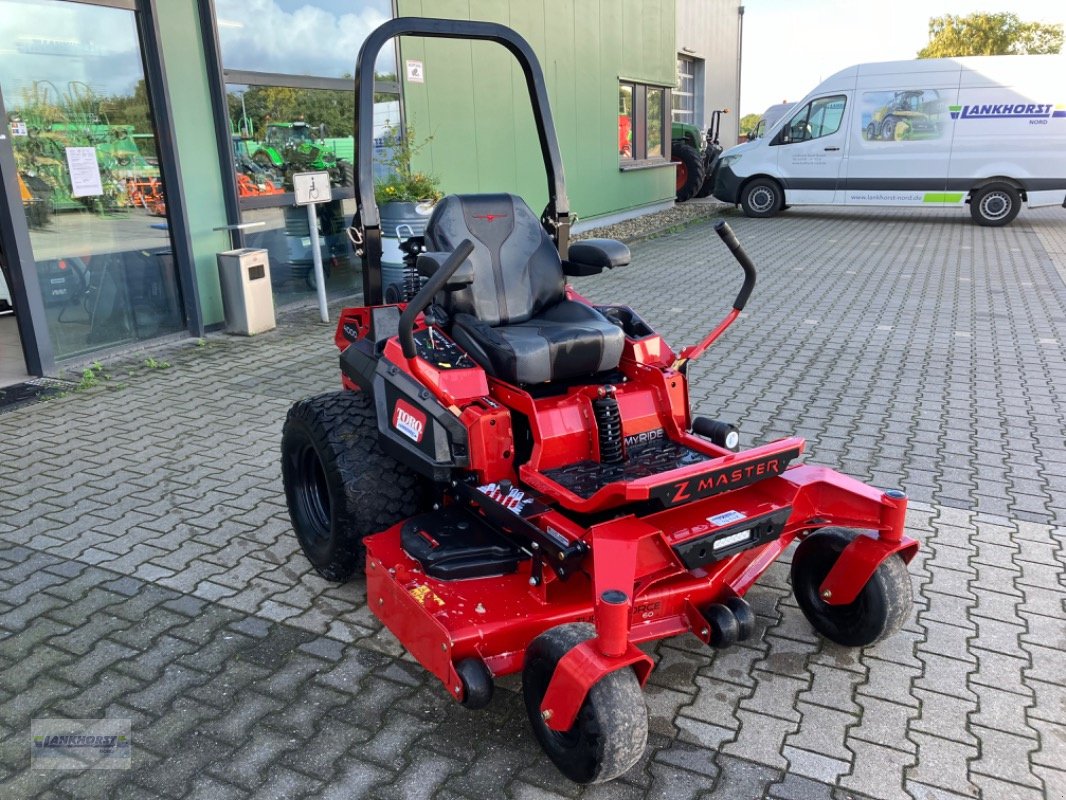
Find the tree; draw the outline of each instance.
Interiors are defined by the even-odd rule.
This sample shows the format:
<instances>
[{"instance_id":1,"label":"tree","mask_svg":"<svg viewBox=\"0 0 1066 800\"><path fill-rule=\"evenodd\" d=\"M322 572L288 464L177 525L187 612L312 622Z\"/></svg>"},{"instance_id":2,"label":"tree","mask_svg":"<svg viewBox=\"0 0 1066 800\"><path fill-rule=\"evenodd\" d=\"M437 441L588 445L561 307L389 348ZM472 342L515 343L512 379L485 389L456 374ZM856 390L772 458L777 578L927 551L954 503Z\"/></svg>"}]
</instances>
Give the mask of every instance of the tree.
<instances>
[{"instance_id":1,"label":"tree","mask_svg":"<svg viewBox=\"0 0 1066 800\"><path fill-rule=\"evenodd\" d=\"M751 132L755 127L759 120L761 115L757 113L750 113L742 116L739 121L739 127L741 135L745 135Z\"/></svg>"},{"instance_id":2,"label":"tree","mask_svg":"<svg viewBox=\"0 0 1066 800\"><path fill-rule=\"evenodd\" d=\"M929 24L929 44L917 53L919 58L933 58L984 55L1058 54L1063 46L1063 27L1059 24L1047 24L1036 22L1024 22L1013 12L975 13L966 16L952 15L931 18Z\"/></svg>"}]
</instances>

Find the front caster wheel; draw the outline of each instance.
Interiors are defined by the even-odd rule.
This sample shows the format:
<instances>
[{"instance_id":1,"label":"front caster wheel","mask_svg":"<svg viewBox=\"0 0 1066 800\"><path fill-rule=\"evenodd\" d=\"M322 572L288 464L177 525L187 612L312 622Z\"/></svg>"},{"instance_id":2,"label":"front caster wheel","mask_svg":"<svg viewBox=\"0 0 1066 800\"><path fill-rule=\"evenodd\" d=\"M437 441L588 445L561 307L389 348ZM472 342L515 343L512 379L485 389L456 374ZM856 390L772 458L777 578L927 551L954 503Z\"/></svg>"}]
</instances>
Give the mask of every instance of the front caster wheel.
<instances>
[{"instance_id":1,"label":"front caster wheel","mask_svg":"<svg viewBox=\"0 0 1066 800\"><path fill-rule=\"evenodd\" d=\"M571 729L562 733L551 729L542 717L540 707L557 664L562 656L581 643L596 636L594 626L587 623L574 623L555 627L538 636L527 648L523 670L523 695L533 732L544 751L561 772L572 781L585 784L609 781L627 772L644 754L648 731L647 711L635 672L627 668L608 674L591 688Z\"/></svg>"},{"instance_id":2,"label":"front caster wheel","mask_svg":"<svg viewBox=\"0 0 1066 800\"><path fill-rule=\"evenodd\" d=\"M881 564L853 602L846 605L831 605L822 598L819 588L843 551L854 538L862 534L857 531L843 528L825 528L814 533L800 543L793 558L791 572L793 591L801 609L814 628L825 637L843 646L860 647L875 643L898 631L910 615L912 602L911 589L905 562L899 555L894 555Z\"/></svg>"},{"instance_id":3,"label":"front caster wheel","mask_svg":"<svg viewBox=\"0 0 1066 800\"><path fill-rule=\"evenodd\" d=\"M492 676L482 660L475 658L468 658L459 662L455 668L462 683L463 693L462 705L472 710L482 709L488 705L492 698L494 690L494 684Z\"/></svg>"}]
</instances>

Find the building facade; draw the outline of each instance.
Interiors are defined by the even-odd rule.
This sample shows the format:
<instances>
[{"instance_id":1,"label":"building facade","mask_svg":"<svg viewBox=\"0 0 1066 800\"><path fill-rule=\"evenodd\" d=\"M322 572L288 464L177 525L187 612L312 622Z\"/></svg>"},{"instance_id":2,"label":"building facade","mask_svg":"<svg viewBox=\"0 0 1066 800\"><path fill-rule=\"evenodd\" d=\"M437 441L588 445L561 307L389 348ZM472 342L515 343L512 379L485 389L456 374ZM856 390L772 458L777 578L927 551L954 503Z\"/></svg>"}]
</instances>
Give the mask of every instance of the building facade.
<instances>
[{"instance_id":1,"label":"building facade","mask_svg":"<svg viewBox=\"0 0 1066 800\"><path fill-rule=\"evenodd\" d=\"M501 22L527 37L542 62L563 151L572 208L586 226L671 205L674 182L668 124L678 113L676 92L697 78L679 78L680 54L700 61L699 86L688 98L694 118L738 91L730 67L740 58L737 7L689 0L363 0L0 0L0 288L0 386L161 337L199 336L224 324L215 254L238 246L263 247L270 252L273 297L278 306L308 301L315 291L307 213L293 204L291 173L311 169L330 172L334 201L317 212L330 297L351 296L361 289L360 265L344 232L354 212L353 79L355 55L367 33L392 16L428 15ZM492 44L405 38L383 52L375 68L375 147L386 153L389 136L409 128L424 145L415 155L416 167L437 175L445 192L512 191L540 209L546 201L538 144L520 73L506 52ZM698 35L692 25L711 26Z\"/></svg>"}]
</instances>

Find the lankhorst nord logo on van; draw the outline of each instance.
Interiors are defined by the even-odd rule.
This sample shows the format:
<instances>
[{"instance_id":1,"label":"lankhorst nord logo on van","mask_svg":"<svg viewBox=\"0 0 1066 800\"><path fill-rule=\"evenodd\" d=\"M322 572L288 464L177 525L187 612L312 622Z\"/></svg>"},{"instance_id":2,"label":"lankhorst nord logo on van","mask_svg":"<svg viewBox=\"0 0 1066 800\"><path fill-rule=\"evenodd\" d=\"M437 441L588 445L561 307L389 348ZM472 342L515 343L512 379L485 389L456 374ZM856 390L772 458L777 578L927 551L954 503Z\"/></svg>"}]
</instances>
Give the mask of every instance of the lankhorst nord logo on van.
<instances>
[{"instance_id":1,"label":"lankhorst nord logo on van","mask_svg":"<svg viewBox=\"0 0 1066 800\"><path fill-rule=\"evenodd\" d=\"M990 119L1021 118L1034 119L1053 117L1066 117L1066 105L1039 104L1025 103L1008 103L1004 104L989 104L955 105L949 106L949 112L952 119Z\"/></svg>"}]
</instances>

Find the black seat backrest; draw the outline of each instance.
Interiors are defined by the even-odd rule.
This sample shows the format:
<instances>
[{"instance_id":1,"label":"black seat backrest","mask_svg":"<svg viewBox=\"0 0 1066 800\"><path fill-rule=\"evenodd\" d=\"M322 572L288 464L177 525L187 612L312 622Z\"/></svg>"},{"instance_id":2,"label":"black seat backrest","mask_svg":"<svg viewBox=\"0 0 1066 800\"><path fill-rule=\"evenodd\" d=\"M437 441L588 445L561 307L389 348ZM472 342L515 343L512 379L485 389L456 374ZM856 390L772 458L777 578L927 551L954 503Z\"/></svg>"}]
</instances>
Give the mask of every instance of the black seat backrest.
<instances>
[{"instance_id":1,"label":"black seat backrest","mask_svg":"<svg viewBox=\"0 0 1066 800\"><path fill-rule=\"evenodd\" d=\"M490 325L523 323L544 308L552 305L565 297L565 280L558 251L538 219L521 198L510 194L478 194L474 195L449 195L438 203L427 224L425 235L427 250L438 252L451 252L466 238L474 242L474 251L468 259L473 264L474 282L461 290L446 292L443 304L449 314L467 313Z\"/></svg>"}]
</instances>

